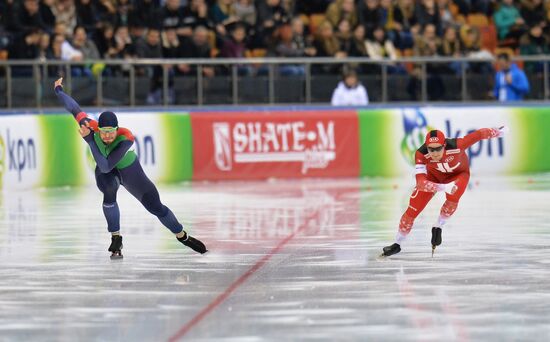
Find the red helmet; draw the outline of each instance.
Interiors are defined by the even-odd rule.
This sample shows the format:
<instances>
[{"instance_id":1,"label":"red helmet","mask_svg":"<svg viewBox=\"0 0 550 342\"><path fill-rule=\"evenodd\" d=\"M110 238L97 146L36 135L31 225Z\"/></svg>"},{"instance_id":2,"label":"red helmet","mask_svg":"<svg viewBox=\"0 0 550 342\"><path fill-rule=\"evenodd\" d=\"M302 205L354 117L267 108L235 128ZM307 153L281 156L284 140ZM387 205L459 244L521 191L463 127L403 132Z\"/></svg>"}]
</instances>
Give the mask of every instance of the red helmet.
<instances>
[{"instance_id":1,"label":"red helmet","mask_svg":"<svg viewBox=\"0 0 550 342\"><path fill-rule=\"evenodd\" d=\"M438 144L445 145L445 136L443 132L438 130L432 130L427 133L426 137L425 142L426 145L431 144Z\"/></svg>"}]
</instances>

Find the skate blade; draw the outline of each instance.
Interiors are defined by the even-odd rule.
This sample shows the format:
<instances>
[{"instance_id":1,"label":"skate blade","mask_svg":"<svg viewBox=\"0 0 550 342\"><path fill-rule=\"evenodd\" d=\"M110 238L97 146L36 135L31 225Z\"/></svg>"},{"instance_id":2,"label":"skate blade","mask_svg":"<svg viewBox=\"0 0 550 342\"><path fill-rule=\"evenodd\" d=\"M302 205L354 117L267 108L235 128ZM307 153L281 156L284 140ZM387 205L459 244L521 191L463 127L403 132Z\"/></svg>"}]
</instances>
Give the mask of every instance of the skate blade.
<instances>
[{"instance_id":1,"label":"skate blade","mask_svg":"<svg viewBox=\"0 0 550 342\"><path fill-rule=\"evenodd\" d=\"M432 246L432 259L434 256L434 254L436 246Z\"/></svg>"},{"instance_id":2,"label":"skate blade","mask_svg":"<svg viewBox=\"0 0 550 342\"><path fill-rule=\"evenodd\" d=\"M381 261L387 260L388 256L387 256L383 253L379 255L378 255L376 259L376 260Z\"/></svg>"},{"instance_id":3,"label":"skate blade","mask_svg":"<svg viewBox=\"0 0 550 342\"><path fill-rule=\"evenodd\" d=\"M116 260L123 259L123 255L121 254L112 254L110 257L111 260Z\"/></svg>"}]
</instances>

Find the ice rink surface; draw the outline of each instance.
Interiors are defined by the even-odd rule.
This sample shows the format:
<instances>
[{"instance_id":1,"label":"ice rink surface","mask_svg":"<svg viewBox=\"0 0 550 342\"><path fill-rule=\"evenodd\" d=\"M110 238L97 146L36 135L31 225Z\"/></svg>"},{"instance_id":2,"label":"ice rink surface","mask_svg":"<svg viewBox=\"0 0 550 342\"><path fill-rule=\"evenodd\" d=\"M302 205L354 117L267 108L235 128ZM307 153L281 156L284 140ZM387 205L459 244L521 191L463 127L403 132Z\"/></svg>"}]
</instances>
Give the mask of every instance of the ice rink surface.
<instances>
[{"instance_id":1,"label":"ice rink surface","mask_svg":"<svg viewBox=\"0 0 550 342\"><path fill-rule=\"evenodd\" d=\"M383 246L392 244L400 216L406 207L413 179L348 179L286 180L247 182L191 183L159 187L162 201L176 213L191 234L203 240L211 252L200 256L178 242L168 230L122 189L119 193L125 259L111 262L107 250L110 240L101 209L101 195L95 188L53 189L2 193L0 208L0 341L160 341L175 340L210 341L548 341L550 337L550 175L478 178L474 175L454 217L443 230L443 243L431 259L431 227L445 198L439 193L418 219L401 253L383 261L376 260Z\"/></svg>"}]
</instances>

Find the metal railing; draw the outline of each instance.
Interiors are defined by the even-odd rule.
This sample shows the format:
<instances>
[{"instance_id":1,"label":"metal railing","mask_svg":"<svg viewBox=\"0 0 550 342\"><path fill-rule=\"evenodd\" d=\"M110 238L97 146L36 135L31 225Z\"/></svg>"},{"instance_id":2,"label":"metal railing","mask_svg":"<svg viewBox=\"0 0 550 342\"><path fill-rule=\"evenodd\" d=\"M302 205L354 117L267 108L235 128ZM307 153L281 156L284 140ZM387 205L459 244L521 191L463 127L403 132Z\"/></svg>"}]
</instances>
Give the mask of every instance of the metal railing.
<instances>
[{"instance_id":1,"label":"metal railing","mask_svg":"<svg viewBox=\"0 0 550 342\"><path fill-rule=\"evenodd\" d=\"M296 87L303 95L300 103L310 104L325 102L313 99L312 92L319 84L314 84L315 78L324 73L315 71L315 67L346 65L376 67L377 71L364 76L360 75L360 79L369 82L369 93L374 87L379 94L377 103L403 102L392 98L391 94L394 90L390 84L392 78L407 78L416 77L420 84L420 96L416 101L426 103L431 101L428 87L431 77L435 73L428 70L431 66L455 64L460 66L452 77L460 83L460 96L455 96L455 101L473 101L469 93L471 85L468 81L470 74L469 65L484 63L492 66L496 60L489 58L412 57L411 57L394 60L374 60L363 58L258 58L236 59L136 59L114 60L91 60L83 62L73 62L54 60L12 60L0 61L0 89L4 79L4 92L6 100L0 107L13 108L13 96L19 86L17 81L26 77L13 72L25 67L28 74L25 79L31 80L34 88L34 107L44 108L43 98L48 86L44 82L58 76L65 76L64 85L71 90L73 81L72 68L100 64L110 67L125 68L124 75L110 76L114 78L124 78L128 83L128 100L120 106L136 106L136 71L145 67L161 66L162 73L161 91L163 100L158 104L166 106L172 105L169 97L173 75L170 72L170 66L186 64L196 68L194 75L185 75L180 77L193 78L195 105L201 106L205 104L205 83L209 78L202 73L206 67L222 67L225 71L224 76L231 86L230 95L226 104L249 104L240 100L239 83L243 78L239 70L245 65L257 71L261 69L262 77L267 77L267 101L259 101L265 104L277 104L276 93L276 81L286 78L277 72L277 68L284 65L302 66L303 72L298 77L303 83L303 87ZM550 56L538 55L536 56L518 56L512 59L517 62L542 64L535 75L527 75L539 79L539 95L532 99L545 102L550 96L548 68ZM104 83L106 77L102 71L92 76L95 87L95 105L100 106L104 105L105 95ZM391 68L396 65L414 65L415 72L413 77L411 73L396 75L390 74ZM62 70L52 77L50 67L56 67ZM485 78L495 78L493 74L486 74ZM333 73L333 78L337 78L339 74ZM255 77L253 73L247 77Z\"/></svg>"}]
</instances>

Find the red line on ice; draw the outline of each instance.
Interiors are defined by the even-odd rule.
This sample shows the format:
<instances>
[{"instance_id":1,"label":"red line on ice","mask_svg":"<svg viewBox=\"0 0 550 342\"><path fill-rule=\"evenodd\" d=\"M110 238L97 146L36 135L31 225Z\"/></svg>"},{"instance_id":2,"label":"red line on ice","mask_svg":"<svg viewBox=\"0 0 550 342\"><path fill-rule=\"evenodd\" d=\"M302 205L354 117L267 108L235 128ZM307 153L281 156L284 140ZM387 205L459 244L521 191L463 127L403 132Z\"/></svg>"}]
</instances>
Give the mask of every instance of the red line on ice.
<instances>
[{"instance_id":1,"label":"red line on ice","mask_svg":"<svg viewBox=\"0 0 550 342\"><path fill-rule=\"evenodd\" d=\"M306 218L305 222L294 232L281 241L280 243L258 261L249 269L229 286L224 292L219 295L195 316L187 323L178 330L168 341L173 342L178 340L186 334L206 316L223 302L241 285L252 275L264 265L265 265L270 258L277 253L292 239L303 230L308 227L310 221L320 213L316 210L313 214Z\"/></svg>"}]
</instances>

